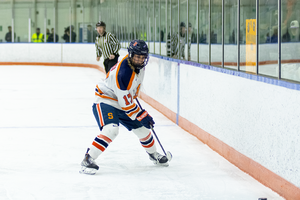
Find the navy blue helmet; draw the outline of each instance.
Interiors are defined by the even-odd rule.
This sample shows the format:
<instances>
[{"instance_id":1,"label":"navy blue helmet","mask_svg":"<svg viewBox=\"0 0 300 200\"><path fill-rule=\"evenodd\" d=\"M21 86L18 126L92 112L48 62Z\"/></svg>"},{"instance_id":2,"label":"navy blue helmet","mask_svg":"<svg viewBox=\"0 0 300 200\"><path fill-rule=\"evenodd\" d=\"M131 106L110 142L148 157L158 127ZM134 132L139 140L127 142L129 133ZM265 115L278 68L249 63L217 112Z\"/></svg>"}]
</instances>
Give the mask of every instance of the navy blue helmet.
<instances>
[{"instance_id":1,"label":"navy blue helmet","mask_svg":"<svg viewBox=\"0 0 300 200\"><path fill-rule=\"evenodd\" d=\"M143 64L139 66L134 66L135 68L140 69L141 69L146 66L149 60L149 50L147 44L142 40L134 40L129 44L128 51L129 55L128 56L130 60L132 59L135 54L138 55L143 55L145 56L145 60Z\"/></svg>"}]
</instances>

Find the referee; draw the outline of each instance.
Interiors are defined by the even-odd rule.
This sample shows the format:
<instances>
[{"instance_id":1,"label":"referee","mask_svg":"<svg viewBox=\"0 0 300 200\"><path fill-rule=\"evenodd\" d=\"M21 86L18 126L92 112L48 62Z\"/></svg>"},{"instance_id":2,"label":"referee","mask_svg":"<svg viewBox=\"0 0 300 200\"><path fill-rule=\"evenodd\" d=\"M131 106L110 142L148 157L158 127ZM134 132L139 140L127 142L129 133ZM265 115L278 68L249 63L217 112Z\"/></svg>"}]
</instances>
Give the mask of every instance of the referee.
<instances>
[{"instance_id":1,"label":"referee","mask_svg":"<svg viewBox=\"0 0 300 200\"><path fill-rule=\"evenodd\" d=\"M106 32L106 24L102 21L101 21L96 24L96 29L99 34L96 38L95 42L97 58L96 60L99 61L101 56L103 55L104 59L104 65L106 73L108 73L112 66L113 67L118 61L119 53L118 53L121 47L121 46L119 42L114 35L108 32Z\"/></svg>"}]
</instances>

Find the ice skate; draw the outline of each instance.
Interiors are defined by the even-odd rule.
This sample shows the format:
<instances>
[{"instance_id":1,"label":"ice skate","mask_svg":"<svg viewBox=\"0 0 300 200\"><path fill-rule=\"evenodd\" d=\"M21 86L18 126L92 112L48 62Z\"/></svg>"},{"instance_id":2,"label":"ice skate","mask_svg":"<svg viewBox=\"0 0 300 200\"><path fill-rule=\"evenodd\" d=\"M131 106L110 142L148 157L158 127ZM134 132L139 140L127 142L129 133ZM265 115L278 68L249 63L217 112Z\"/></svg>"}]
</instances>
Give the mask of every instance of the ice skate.
<instances>
[{"instance_id":1,"label":"ice skate","mask_svg":"<svg viewBox=\"0 0 300 200\"><path fill-rule=\"evenodd\" d=\"M81 170L78 172L85 174L94 175L99 168L99 167L95 162L93 158L88 154L89 149L88 149L82 162L81 163Z\"/></svg>"},{"instance_id":2,"label":"ice skate","mask_svg":"<svg viewBox=\"0 0 300 200\"><path fill-rule=\"evenodd\" d=\"M164 155L159 154L158 152L155 152L151 154L147 153L149 154L149 158L152 162L153 161L154 164L166 166L170 165L168 163L168 158Z\"/></svg>"}]
</instances>

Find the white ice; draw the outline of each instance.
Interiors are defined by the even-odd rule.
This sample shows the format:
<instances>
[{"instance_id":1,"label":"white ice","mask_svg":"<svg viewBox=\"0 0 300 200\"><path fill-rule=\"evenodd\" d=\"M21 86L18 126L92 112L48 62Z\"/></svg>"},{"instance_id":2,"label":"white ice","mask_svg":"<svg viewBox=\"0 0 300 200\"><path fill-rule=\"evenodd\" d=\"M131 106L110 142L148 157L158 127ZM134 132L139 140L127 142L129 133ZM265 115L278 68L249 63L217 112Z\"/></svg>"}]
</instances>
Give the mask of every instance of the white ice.
<instances>
[{"instance_id":1,"label":"white ice","mask_svg":"<svg viewBox=\"0 0 300 200\"><path fill-rule=\"evenodd\" d=\"M67 199L78 200L101 199L124 200L147 199L198 200L256 200L263 197L269 200L279 200L283 198L248 175L240 170L193 136L183 130L145 102L141 101L142 106L153 116L156 123L155 130L164 148L174 155L169 167L155 166L149 159L136 136L122 127L118 136L101 156L96 160L100 168L96 175L85 175L79 173L80 165L86 150L99 132L96 122L92 113L92 105L94 97L94 88L97 82L104 78L104 74L94 69L84 68L66 67L26 66L0 66L0 200L60 200Z\"/></svg>"}]
</instances>

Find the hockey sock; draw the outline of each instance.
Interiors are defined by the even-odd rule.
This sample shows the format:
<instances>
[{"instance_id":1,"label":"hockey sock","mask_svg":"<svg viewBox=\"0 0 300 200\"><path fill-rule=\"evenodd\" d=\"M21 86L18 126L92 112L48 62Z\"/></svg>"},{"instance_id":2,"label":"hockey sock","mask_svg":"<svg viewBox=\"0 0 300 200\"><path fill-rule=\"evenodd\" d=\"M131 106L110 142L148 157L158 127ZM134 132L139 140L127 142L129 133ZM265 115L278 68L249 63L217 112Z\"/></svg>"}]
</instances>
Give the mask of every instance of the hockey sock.
<instances>
[{"instance_id":1,"label":"hockey sock","mask_svg":"<svg viewBox=\"0 0 300 200\"><path fill-rule=\"evenodd\" d=\"M97 136L94 140L92 144L88 153L93 159L97 159L100 154L105 151L109 144L115 139L118 134L119 130L119 126L115 124L107 124L109 125L105 125L102 130L102 133Z\"/></svg>"},{"instance_id":2,"label":"hockey sock","mask_svg":"<svg viewBox=\"0 0 300 200\"><path fill-rule=\"evenodd\" d=\"M151 154L152 153L156 152L156 148L155 141L152 134L149 130L144 127L140 127L142 128L134 129L133 130L133 131L137 136L139 139L141 144L147 152Z\"/></svg>"}]
</instances>

